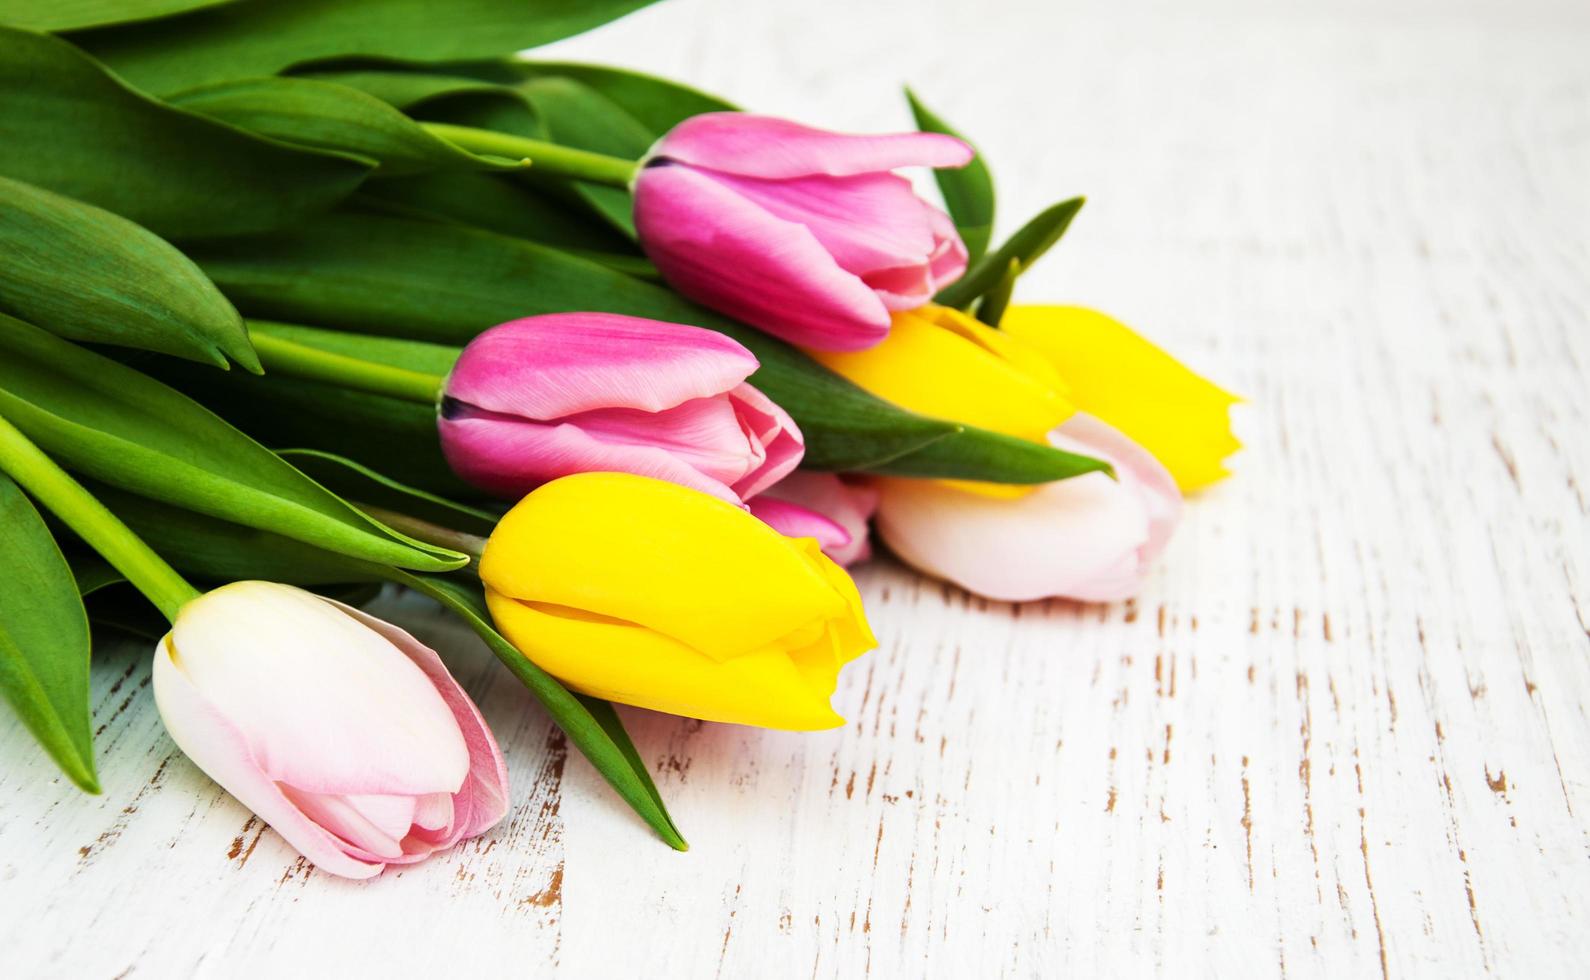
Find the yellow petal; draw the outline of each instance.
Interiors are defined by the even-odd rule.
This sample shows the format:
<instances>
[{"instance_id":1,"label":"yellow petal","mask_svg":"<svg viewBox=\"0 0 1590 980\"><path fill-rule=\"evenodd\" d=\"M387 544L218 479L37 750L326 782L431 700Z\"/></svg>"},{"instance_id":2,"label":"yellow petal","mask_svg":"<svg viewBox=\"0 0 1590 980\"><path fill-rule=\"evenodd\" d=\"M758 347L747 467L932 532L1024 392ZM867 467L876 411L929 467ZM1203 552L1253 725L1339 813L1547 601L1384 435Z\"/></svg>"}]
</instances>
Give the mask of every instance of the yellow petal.
<instances>
[{"instance_id":1,"label":"yellow petal","mask_svg":"<svg viewBox=\"0 0 1590 980\"><path fill-rule=\"evenodd\" d=\"M1159 459L1174 476L1183 493L1198 489L1229 475L1222 461L1241 446L1230 430L1229 407L1240 399L1191 371L1173 357L1116 320L1093 310L1072 306L1014 306L1004 314L1002 330L1044 354L1064 379L1074 405L1120 430Z\"/></svg>"},{"instance_id":2,"label":"yellow petal","mask_svg":"<svg viewBox=\"0 0 1590 980\"><path fill-rule=\"evenodd\" d=\"M578 690L621 702L712 720L800 730L833 727L842 721L828 705L841 667L875 645L853 582L810 538L785 538L738 507L675 484L627 474L593 473L562 478L533 491L501 520L485 548L480 571L493 617L502 633L537 664Z\"/></svg>"},{"instance_id":3,"label":"yellow petal","mask_svg":"<svg viewBox=\"0 0 1590 980\"><path fill-rule=\"evenodd\" d=\"M1074 412L1058 375L1037 351L950 308L932 306L894 313L890 333L882 343L861 352L809 352L824 365L881 398L921 414L967 424L1038 442Z\"/></svg>"}]
</instances>

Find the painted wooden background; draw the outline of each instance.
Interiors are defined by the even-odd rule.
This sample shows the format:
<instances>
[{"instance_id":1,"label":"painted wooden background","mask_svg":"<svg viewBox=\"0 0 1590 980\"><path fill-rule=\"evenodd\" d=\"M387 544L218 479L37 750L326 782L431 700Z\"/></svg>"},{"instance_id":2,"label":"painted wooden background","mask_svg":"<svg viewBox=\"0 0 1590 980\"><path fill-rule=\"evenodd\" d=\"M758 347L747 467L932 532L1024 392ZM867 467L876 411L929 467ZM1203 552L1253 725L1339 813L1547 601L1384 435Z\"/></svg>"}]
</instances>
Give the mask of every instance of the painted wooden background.
<instances>
[{"instance_id":1,"label":"painted wooden background","mask_svg":"<svg viewBox=\"0 0 1590 980\"><path fill-rule=\"evenodd\" d=\"M1024 298L1089 302L1133 323L1247 397L1239 476L1196 500L1160 568L1133 604L987 604L881 561L858 574L882 646L843 677L835 705L852 721L831 734L785 735L629 712L631 728L693 850L677 855L653 839L474 641L417 601L387 600L381 609L442 648L505 744L517 805L499 831L428 863L360 885L317 874L175 751L152 709L146 650L100 649L93 676L104 796L89 800L58 779L9 713L0 719L0 972L9 977L510 974L766 977L1127 975L1582 976L1590 969L1590 639L1590 8L1582 0L1396 3L738 3L677 0L559 48L560 55L633 63L686 78L748 105L846 129L903 127L902 81L981 142L1000 178L1003 229L1058 197L1085 191L1091 201L1064 244L1023 283Z\"/></svg>"}]
</instances>

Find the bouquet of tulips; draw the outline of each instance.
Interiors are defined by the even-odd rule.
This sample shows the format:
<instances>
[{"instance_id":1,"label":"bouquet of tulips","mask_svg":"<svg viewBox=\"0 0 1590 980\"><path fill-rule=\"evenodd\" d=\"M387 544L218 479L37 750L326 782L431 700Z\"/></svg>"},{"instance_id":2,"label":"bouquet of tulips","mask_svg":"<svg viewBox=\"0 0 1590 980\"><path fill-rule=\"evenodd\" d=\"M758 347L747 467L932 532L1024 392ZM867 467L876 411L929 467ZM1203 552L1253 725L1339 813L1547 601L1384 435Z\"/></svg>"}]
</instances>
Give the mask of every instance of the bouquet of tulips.
<instances>
[{"instance_id":1,"label":"bouquet of tulips","mask_svg":"<svg viewBox=\"0 0 1590 980\"><path fill-rule=\"evenodd\" d=\"M532 61L514 53L603 24L647 0L460 0L455 6L376 0L5 0L0 3L0 370L0 689L45 751L78 787L97 792L89 710L90 624L154 640L153 692L166 729L193 761L324 871L365 878L489 830L508 808L506 763L481 715L432 649L357 607L385 585L416 590L457 615L529 689L619 795L673 847L685 847L613 702L719 722L813 731L843 723L830 704L841 668L876 644L847 567L869 558L869 525L901 561L991 599L1129 597L1175 526L1183 494L1224 476L1232 398L1108 316L1078 307L1014 305L1019 277L1061 237L1083 201L1057 203L993 248L994 185L972 146L912 97L917 132L849 136L747 112L683 85L613 67ZM946 208L919 197L903 168L931 168Z\"/></svg>"}]
</instances>

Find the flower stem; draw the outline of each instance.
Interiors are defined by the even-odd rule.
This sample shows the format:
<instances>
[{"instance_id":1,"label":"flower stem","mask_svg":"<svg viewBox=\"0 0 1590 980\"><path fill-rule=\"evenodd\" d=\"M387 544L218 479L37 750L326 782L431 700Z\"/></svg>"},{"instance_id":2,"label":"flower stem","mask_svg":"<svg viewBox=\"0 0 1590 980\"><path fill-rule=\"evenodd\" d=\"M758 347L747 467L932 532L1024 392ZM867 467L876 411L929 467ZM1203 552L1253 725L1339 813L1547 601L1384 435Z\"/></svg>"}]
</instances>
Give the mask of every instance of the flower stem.
<instances>
[{"instance_id":1,"label":"flower stem","mask_svg":"<svg viewBox=\"0 0 1590 980\"><path fill-rule=\"evenodd\" d=\"M253 327L250 338L262 364L269 372L334 384L341 387L433 406L438 403L445 379L439 376L392 366L328 351L287 339Z\"/></svg>"},{"instance_id":2,"label":"flower stem","mask_svg":"<svg viewBox=\"0 0 1590 980\"><path fill-rule=\"evenodd\" d=\"M422 126L432 134L470 152L529 160L534 171L590 182L626 188L630 185L638 168L635 161L486 129L431 122L423 122Z\"/></svg>"},{"instance_id":3,"label":"flower stem","mask_svg":"<svg viewBox=\"0 0 1590 980\"><path fill-rule=\"evenodd\" d=\"M168 621L173 621L181 607L201 594L105 506L5 418L0 415L0 468L88 543L161 611Z\"/></svg>"}]
</instances>

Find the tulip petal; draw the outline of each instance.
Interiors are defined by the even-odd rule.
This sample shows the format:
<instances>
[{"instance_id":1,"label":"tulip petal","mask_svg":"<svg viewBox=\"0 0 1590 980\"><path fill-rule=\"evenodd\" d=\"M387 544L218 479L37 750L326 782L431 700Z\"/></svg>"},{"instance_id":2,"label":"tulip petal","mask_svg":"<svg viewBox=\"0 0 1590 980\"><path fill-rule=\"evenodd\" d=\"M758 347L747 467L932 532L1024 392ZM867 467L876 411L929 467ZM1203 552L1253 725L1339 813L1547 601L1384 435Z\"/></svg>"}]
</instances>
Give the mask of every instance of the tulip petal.
<instances>
[{"instance_id":1,"label":"tulip petal","mask_svg":"<svg viewBox=\"0 0 1590 980\"><path fill-rule=\"evenodd\" d=\"M766 491L750 505L752 513L787 535L791 534L778 520L768 519L757 507L769 499L785 501L827 518L846 532L847 542L831 548L819 534L809 534L823 544L824 553L840 566L847 566L866 560L871 554L868 523L877 506L878 496L876 489L864 483L849 483L831 473L797 470Z\"/></svg>"},{"instance_id":2,"label":"tulip petal","mask_svg":"<svg viewBox=\"0 0 1590 980\"><path fill-rule=\"evenodd\" d=\"M592 472L622 472L664 480L697 490L735 505L741 500L725 483L712 478L664 448L656 446L606 443L572 424L543 424L462 407L451 409L438 423L441 445L450 467L464 480L488 492L511 499L519 497L550 481L576 474Z\"/></svg>"},{"instance_id":3,"label":"tulip petal","mask_svg":"<svg viewBox=\"0 0 1590 980\"><path fill-rule=\"evenodd\" d=\"M348 854L339 840L304 814L260 767L244 734L208 701L175 663L172 654L173 634L169 634L156 646L151 682L160 715L177 746L205 773L272 828L290 844L323 871L349 878L369 878L381 872L383 864L360 860Z\"/></svg>"},{"instance_id":4,"label":"tulip petal","mask_svg":"<svg viewBox=\"0 0 1590 980\"><path fill-rule=\"evenodd\" d=\"M1240 399L1191 371L1166 352L1107 315L1089 309L1067 306L1012 306L1001 322L1003 330L1041 351L1066 378L1077 406L1116 428L1158 458L1172 474L1184 493L1199 489L1229 475L1221 460L1241 448L1230 429L1229 408Z\"/></svg>"},{"instance_id":5,"label":"tulip petal","mask_svg":"<svg viewBox=\"0 0 1590 980\"><path fill-rule=\"evenodd\" d=\"M402 629L350 606L334 603L350 615L387 639L417 667L432 684L451 713L467 749L468 773L462 784L452 794L449 802L452 832L438 849L479 835L497 824L507 814L509 793L506 765L499 745L478 709L433 650ZM414 822L429 828L442 804L426 800L427 794L420 798L427 811L423 813L416 807Z\"/></svg>"},{"instance_id":6,"label":"tulip petal","mask_svg":"<svg viewBox=\"0 0 1590 980\"><path fill-rule=\"evenodd\" d=\"M332 795L354 793L415 794L457 789L470 769L468 749L449 708L427 676L384 635L395 628L370 629L370 619L303 590L266 582L238 582L212 591L182 608L172 629L174 659L184 675L248 740L253 756L268 777L309 793Z\"/></svg>"},{"instance_id":7,"label":"tulip petal","mask_svg":"<svg viewBox=\"0 0 1590 980\"><path fill-rule=\"evenodd\" d=\"M797 467L804 456L804 437L788 413L752 385L742 383L729 393L738 418L752 446L760 449L760 462L732 484L732 488L742 501L751 498L782 479Z\"/></svg>"},{"instance_id":8,"label":"tulip petal","mask_svg":"<svg viewBox=\"0 0 1590 980\"><path fill-rule=\"evenodd\" d=\"M824 552L830 556L849 547L852 542L852 534L837 522L813 510L792 502L764 495L748 502L747 506L753 516L772 527L786 537L809 537L816 540Z\"/></svg>"},{"instance_id":9,"label":"tulip petal","mask_svg":"<svg viewBox=\"0 0 1590 980\"><path fill-rule=\"evenodd\" d=\"M694 399L717 395L744 381L759 365L755 357L736 341L718 332L696 327L607 313L571 313L538 316L507 322L481 333L464 350L447 381L447 396L475 407L534 420L549 421L584 412L621 408L657 413Z\"/></svg>"},{"instance_id":10,"label":"tulip petal","mask_svg":"<svg viewBox=\"0 0 1590 980\"><path fill-rule=\"evenodd\" d=\"M425 794L415 798L416 804L413 822L414 827L422 831L445 831L454 823L455 811L452 794L444 793Z\"/></svg>"},{"instance_id":11,"label":"tulip petal","mask_svg":"<svg viewBox=\"0 0 1590 980\"><path fill-rule=\"evenodd\" d=\"M404 857L404 850L400 840L409 827L406 823L396 835L389 835L356 808L350 801L351 797L302 791L288 784L281 784L282 792L309 818L326 830L352 845L362 857L387 863Z\"/></svg>"},{"instance_id":12,"label":"tulip petal","mask_svg":"<svg viewBox=\"0 0 1590 980\"><path fill-rule=\"evenodd\" d=\"M834 683L802 673L784 650L774 647L751 650L721 664L675 639L637 625L582 616L572 609L525 604L488 588L487 599L495 623L530 659L577 691L604 699L701 719L791 730L816 730L836 727L844 722L827 703Z\"/></svg>"},{"instance_id":13,"label":"tulip petal","mask_svg":"<svg viewBox=\"0 0 1590 980\"><path fill-rule=\"evenodd\" d=\"M969 163L974 153L966 143L953 137L932 133L909 133L878 135L854 135L822 130L779 118L745 113L721 112L696 115L679 124L653 149L653 155L741 175L772 179L795 178L817 174L843 176L891 170L908 166L959 167Z\"/></svg>"},{"instance_id":14,"label":"tulip petal","mask_svg":"<svg viewBox=\"0 0 1590 980\"><path fill-rule=\"evenodd\" d=\"M795 343L823 350L859 350L877 343L889 330L888 313L882 301L859 277L841 268L808 227L770 214L709 174L681 165L652 165L642 170L636 182L635 222L647 253L675 289L706 305Z\"/></svg>"}]
</instances>

